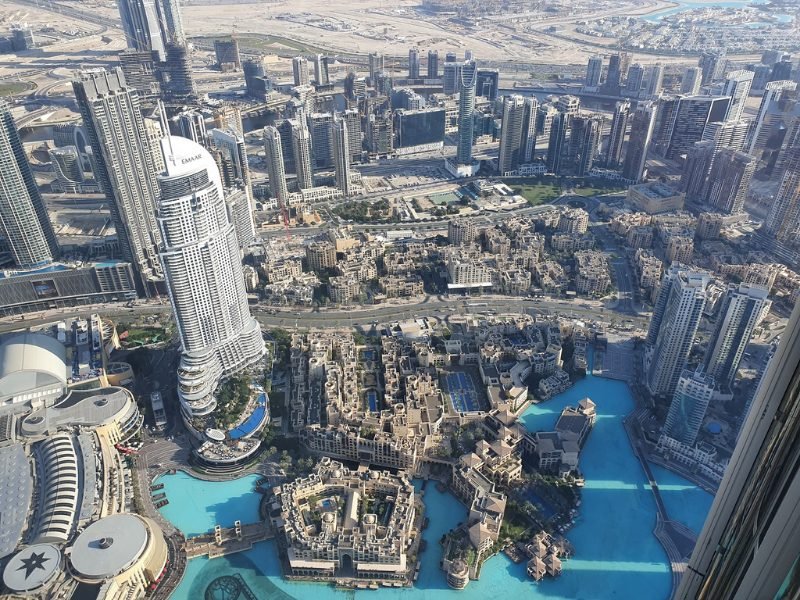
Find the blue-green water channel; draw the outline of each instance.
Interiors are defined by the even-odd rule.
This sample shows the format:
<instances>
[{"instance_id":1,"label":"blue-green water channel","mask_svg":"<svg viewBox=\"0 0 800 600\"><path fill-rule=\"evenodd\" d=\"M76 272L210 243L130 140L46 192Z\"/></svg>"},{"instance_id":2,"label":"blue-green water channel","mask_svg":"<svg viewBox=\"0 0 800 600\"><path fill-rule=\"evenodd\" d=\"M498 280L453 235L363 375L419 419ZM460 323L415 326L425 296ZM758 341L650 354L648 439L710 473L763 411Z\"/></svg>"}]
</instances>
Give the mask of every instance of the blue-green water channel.
<instances>
[{"instance_id":1,"label":"blue-green water channel","mask_svg":"<svg viewBox=\"0 0 800 600\"><path fill-rule=\"evenodd\" d=\"M628 386L621 382L589 376L561 395L528 410L522 419L530 430L551 429L562 409L589 395L597 404L598 420L581 455L581 466L586 479L578 520L568 535L576 550L575 557L565 562L563 576L536 584L526 576L524 564L517 565L501 554L487 561L479 580L471 582L465 591L449 590L439 566L442 551L438 542L442 535L466 517L466 509L450 494L438 492L432 484L426 487L424 498L430 524L423 534L428 543L418 581L413 589L381 589L377 591L339 591L328 585L288 582L282 579L274 542L266 542L245 553L212 560L198 558L190 561L183 581L172 596L174 600L200 599L209 582L223 575L239 574L259 599L283 598L326 600L356 595L372 598L399 597L410 600L432 600L444 597L474 598L579 599L667 599L671 590L671 577L665 552L652 533L656 518L655 503L641 467L633 455L621 419L634 408ZM224 483L203 482L182 473L162 478L169 503L161 512L188 536L212 529L215 523L230 527L237 518L246 523L256 521L260 496L254 492L255 475ZM686 480L666 470L654 467L670 517L699 532L713 498Z\"/></svg>"}]
</instances>

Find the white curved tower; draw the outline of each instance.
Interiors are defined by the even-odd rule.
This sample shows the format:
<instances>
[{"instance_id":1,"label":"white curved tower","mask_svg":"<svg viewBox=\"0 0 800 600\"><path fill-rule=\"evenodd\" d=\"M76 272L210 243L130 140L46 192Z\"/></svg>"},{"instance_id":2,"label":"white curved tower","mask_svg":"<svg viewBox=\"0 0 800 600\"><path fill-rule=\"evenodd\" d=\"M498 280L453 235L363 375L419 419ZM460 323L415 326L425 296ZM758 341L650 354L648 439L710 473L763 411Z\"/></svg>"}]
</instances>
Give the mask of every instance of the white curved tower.
<instances>
[{"instance_id":1,"label":"white curved tower","mask_svg":"<svg viewBox=\"0 0 800 600\"><path fill-rule=\"evenodd\" d=\"M161 256L169 293L182 344L182 356L178 371L178 393L186 419L210 414L217 405L213 394L220 379L235 374L260 359L265 351L260 327L249 311L235 228L227 213L219 172L211 155L201 145L181 137L171 136L162 140L166 169L158 178L161 193L156 214L163 240Z\"/></svg>"}]
</instances>

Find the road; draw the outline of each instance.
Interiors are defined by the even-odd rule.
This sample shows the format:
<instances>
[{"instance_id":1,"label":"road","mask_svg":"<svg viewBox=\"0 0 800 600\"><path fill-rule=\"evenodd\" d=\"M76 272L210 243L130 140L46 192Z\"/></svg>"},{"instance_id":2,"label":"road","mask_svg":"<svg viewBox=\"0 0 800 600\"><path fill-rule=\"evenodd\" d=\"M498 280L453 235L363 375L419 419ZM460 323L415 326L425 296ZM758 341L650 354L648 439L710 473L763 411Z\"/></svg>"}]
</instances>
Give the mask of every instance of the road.
<instances>
[{"instance_id":1,"label":"road","mask_svg":"<svg viewBox=\"0 0 800 600\"><path fill-rule=\"evenodd\" d=\"M597 303L589 304L583 299L576 301L489 296L475 297L467 299L438 296L428 296L421 302L413 303L391 304L367 308L354 307L302 309L275 309L277 314L270 314L271 309L261 306L251 306L252 312L264 327L302 328L372 327L375 322L382 324L419 317L437 317L446 319L458 314L474 314L496 311L500 313L520 313L532 310L550 314L560 314L586 320L599 320L609 322L626 320L630 325L647 328L648 317L621 314L604 308ZM118 305L68 308L49 312L34 318L19 319L7 318L0 322L0 333L31 327L37 327L69 317L87 317L94 313L112 318L116 316L130 317L151 314L165 314L171 311L170 304L145 304L127 308Z\"/></svg>"}]
</instances>

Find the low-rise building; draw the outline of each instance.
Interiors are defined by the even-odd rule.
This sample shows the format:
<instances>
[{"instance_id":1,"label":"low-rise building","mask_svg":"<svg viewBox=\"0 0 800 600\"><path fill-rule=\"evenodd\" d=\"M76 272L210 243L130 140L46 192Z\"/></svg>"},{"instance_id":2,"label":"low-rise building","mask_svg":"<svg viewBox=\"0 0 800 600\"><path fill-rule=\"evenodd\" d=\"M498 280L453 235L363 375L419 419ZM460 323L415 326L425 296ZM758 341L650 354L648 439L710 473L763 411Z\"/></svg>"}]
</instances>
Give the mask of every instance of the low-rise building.
<instances>
[{"instance_id":1,"label":"low-rise building","mask_svg":"<svg viewBox=\"0 0 800 600\"><path fill-rule=\"evenodd\" d=\"M643 211L648 214L656 214L680 210L684 207L685 193L677 191L665 184L660 182L652 182L632 186L628 189L628 193L626 199L626 204L633 209Z\"/></svg>"},{"instance_id":2,"label":"low-rise building","mask_svg":"<svg viewBox=\"0 0 800 600\"><path fill-rule=\"evenodd\" d=\"M575 253L576 273L576 289L579 294L584 294L596 296L605 294L611 283L606 256L600 252L590 251L580 251Z\"/></svg>"}]
</instances>

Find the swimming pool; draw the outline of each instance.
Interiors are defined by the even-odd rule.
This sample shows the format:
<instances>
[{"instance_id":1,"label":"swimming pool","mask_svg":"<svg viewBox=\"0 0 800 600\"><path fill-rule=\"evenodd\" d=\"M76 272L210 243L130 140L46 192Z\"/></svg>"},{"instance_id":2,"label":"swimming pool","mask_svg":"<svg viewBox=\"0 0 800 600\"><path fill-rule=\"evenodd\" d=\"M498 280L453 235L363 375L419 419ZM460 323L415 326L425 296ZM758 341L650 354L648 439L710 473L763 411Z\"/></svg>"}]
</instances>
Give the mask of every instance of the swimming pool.
<instances>
[{"instance_id":1,"label":"swimming pool","mask_svg":"<svg viewBox=\"0 0 800 600\"><path fill-rule=\"evenodd\" d=\"M254 410L244 422L229 432L230 438L236 440L251 434L260 427L267 415L267 397L265 393L261 393L258 398L256 406Z\"/></svg>"}]
</instances>

